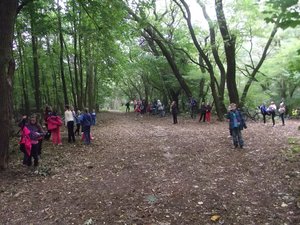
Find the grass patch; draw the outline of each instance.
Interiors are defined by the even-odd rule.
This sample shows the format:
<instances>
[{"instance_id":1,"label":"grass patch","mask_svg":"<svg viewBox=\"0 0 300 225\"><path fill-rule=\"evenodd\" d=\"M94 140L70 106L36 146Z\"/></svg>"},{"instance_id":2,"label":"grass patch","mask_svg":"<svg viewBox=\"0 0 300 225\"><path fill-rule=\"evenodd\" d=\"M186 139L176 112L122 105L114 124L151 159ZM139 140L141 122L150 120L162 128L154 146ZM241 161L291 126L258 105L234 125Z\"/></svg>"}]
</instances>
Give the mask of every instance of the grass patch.
<instances>
[{"instance_id":1,"label":"grass patch","mask_svg":"<svg viewBox=\"0 0 300 225\"><path fill-rule=\"evenodd\" d=\"M288 144L293 145L299 144L299 139L295 137L289 137L288 140Z\"/></svg>"}]
</instances>

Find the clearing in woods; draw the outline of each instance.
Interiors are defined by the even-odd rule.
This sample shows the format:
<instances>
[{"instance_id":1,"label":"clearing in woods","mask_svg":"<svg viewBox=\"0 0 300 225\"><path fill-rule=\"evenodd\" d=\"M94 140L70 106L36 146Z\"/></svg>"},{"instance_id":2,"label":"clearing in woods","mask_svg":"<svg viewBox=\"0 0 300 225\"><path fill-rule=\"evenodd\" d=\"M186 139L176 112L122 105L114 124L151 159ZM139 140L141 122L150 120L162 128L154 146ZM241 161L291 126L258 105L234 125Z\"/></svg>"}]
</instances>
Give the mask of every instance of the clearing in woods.
<instances>
[{"instance_id":1,"label":"clearing in woods","mask_svg":"<svg viewBox=\"0 0 300 225\"><path fill-rule=\"evenodd\" d=\"M83 146L78 138L75 144L67 144L64 138L62 147L53 147L50 141L44 141L42 158L38 170L29 169L21 165L21 154L16 151L11 156L11 163L8 170L0 174L0 224L107 224L174 225L181 224L186 225L219 224L292 225L300 224L300 179L299 134L297 121L287 121L285 126L277 125L273 128L270 122L266 125L259 123L248 123L248 129L243 131L245 146L243 150L233 148L229 133L227 122L199 123L195 120L179 117L177 125L173 125L170 117L160 118L151 116L137 117L133 114L104 112L99 114L98 123L92 130L94 141L90 146ZM16 138L12 147L18 149ZM67 137L64 130L63 137Z\"/></svg>"}]
</instances>

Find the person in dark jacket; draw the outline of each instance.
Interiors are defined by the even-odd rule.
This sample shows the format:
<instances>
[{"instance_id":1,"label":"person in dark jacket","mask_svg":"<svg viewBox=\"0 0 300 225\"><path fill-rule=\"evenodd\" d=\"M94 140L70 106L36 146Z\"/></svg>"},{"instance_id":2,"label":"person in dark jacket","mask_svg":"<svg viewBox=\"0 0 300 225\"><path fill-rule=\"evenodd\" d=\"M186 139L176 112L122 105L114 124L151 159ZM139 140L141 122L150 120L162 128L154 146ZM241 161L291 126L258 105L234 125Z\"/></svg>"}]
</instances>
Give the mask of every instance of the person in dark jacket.
<instances>
[{"instance_id":1,"label":"person in dark jacket","mask_svg":"<svg viewBox=\"0 0 300 225\"><path fill-rule=\"evenodd\" d=\"M173 118L173 123L176 124L178 123L177 118L178 110L177 106L176 101L173 101L171 104L171 111Z\"/></svg>"},{"instance_id":2,"label":"person in dark jacket","mask_svg":"<svg viewBox=\"0 0 300 225\"><path fill-rule=\"evenodd\" d=\"M267 108L264 102L263 104L259 106L259 108L263 117L263 121L265 125L266 122L266 115L268 115Z\"/></svg>"},{"instance_id":3,"label":"person in dark jacket","mask_svg":"<svg viewBox=\"0 0 300 225\"><path fill-rule=\"evenodd\" d=\"M206 112L207 110L206 105L203 101L200 108L200 115L199 122L201 122L203 120L204 123L206 120Z\"/></svg>"},{"instance_id":4,"label":"person in dark jacket","mask_svg":"<svg viewBox=\"0 0 300 225\"><path fill-rule=\"evenodd\" d=\"M239 145L241 149L242 147L243 149L244 143L241 131L244 129L242 128L247 128L243 117L241 113L237 108L235 103L231 103L229 107L229 110L226 117L229 119L229 128L231 132L233 140L234 147L237 148Z\"/></svg>"}]
</instances>

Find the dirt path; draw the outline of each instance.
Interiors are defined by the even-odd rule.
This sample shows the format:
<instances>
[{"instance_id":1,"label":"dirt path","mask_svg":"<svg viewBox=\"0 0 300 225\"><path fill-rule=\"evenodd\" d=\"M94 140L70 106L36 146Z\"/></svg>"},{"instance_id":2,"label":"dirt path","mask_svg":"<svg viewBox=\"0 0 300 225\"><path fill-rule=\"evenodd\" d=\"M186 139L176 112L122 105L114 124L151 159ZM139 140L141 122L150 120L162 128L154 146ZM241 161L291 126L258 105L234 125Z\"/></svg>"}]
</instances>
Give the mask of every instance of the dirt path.
<instances>
[{"instance_id":1,"label":"dirt path","mask_svg":"<svg viewBox=\"0 0 300 225\"><path fill-rule=\"evenodd\" d=\"M173 125L170 118L136 117L132 114L102 113L99 118L98 125L93 129L94 141L90 147L83 146L79 141L75 145L67 144L55 149L49 142L44 143L44 154L38 171L31 170L20 165L20 158L13 160L9 170L0 175L0 224L116 224L165 225L182 224L186 225L201 224L237 224L292 225L300 224L300 155L287 149L298 150L300 141L298 128L299 122L288 121L286 126L276 126L272 128L270 124L265 126L260 123L251 123L243 133L245 141L245 149L241 150L234 149L229 137L228 124L216 122L206 124L187 119L179 118L179 125Z\"/></svg>"}]
</instances>

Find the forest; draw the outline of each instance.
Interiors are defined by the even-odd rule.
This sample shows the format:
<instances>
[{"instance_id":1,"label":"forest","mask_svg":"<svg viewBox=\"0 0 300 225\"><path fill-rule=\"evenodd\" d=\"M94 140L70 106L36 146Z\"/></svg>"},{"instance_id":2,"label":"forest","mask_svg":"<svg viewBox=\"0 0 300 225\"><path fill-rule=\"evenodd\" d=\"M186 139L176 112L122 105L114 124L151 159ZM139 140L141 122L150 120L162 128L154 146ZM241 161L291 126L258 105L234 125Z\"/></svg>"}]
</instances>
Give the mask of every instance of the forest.
<instances>
[{"instance_id":1,"label":"forest","mask_svg":"<svg viewBox=\"0 0 300 225\"><path fill-rule=\"evenodd\" d=\"M230 103L236 103L239 107L254 110L263 103L268 104L273 101L278 105L280 101L285 101L287 120L295 109L300 109L300 5L299 0L55 0L0 0L0 170L1 180L6 170L9 175L0 192L6 212L10 211L14 202L6 196L23 195L23 191L5 192L13 186L12 180L28 180L35 175L16 166L11 156L16 144L14 128L22 116L34 113L42 116L46 106L52 106L62 116L65 105L70 105L77 109L96 109L100 125L93 130L95 154L89 148L88 164L82 162L84 148L80 144L80 149L74 160L85 171L79 177L74 175L79 173L68 160L73 146L66 147L65 155L45 142L46 155L54 151L60 158L58 169L51 175L53 179L63 177L62 170L75 180L71 185L65 176L64 193L69 193L67 186L82 184L80 178L90 181L88 190L97 189L96 181L107 180L99 196L113 196L118 203L118 207L110 203L111 199L105 200L115 214L110 222L109 212L103 205L103 216L98 216L94 207L87 212L85 206L75 200L68 203L75 217L62 216L49 206L46 211L41 212L45 222L40 224L50 224L54 221L63 224L101 224L156 224L160 225L181 224L200 224L196 218L197 210L206 201L193 198L196 192L211 203L203 211L201 222L206 220L205 213L209 212L209 222L236 224L269 224L298 224L300 218L288 211L295 213L299 208L300 200L288 199L291 203L286 206L272 198L269 203L281 207L282 211L268 208L267 203L254 206L258 198L265 198L274 191L288 193L299 193L290 177L299 178L297 171L291 175L287 171L292 168L298 168L292 158L290 164L284 164L284 157L271 147L274 142L281 150L299 144L297 121L290 120L282 131L270 130L262 132L260 123L252 124L245 132L248 161L238 153L230 158L227 154L232 154L225 141L228 131L228 124L224 125L224 116ZM125 111L124 105L135 100L144 100L147 105L158 99L168 108L173 100L178 104L180 128L176 134L166 118L142 118L126 114L109 114L103 110ZM245 198L239 198L237 202L216 206L219 198L230 202L231 196L209 178L214 177L223 184L223 176L242 184L246 179L260 191L267 190L264 196L251 193L246 186L236 187ZM204 136L192 121L186 118L191 97L196 100L198 109L203 101L212 105L213 123L201 127L207 132ZM143 139L143 147L152 149L149 144L156 141L163 145L157 153L155 149L151 153L137 147L138 141L133 140L134 148L129 148L132 135ZM195 193L186 185L179 187L180 181L186 180L189 185L197 180L200 175L203 187L216 188L214 193L199 193L198 184L193 185ZM145 181L137 172L137 188L127 173L132 173L132 168L138 168L150 177ZM171 217L161 200L170 196L175 211ZM170 168L170 175L178 178L170 180L172 186L158 183L155 176L165 179ZM119 189L114 189L114 181L127 191L125 196L134 200L126 205ZM11 218L0 219L2 224L19 224L17 216L22 210ZM254 166L267 169L259 176L261 186L257 185L252 175L258 173ZM182 201L193 210L177 212L177 204ZM51 205L52 200L60 203L61 192L55 192L58 198L40 197ZM238 178L230 174L230 165L235 175L240 167L247 176ZM139 194L144 192L150 181L156 184L141 200ZM86 214L76 214L70 205L77 203ZM223 159L224 166L213 160L210 150ZM251 204L248 209L232 209L248 200ZM166 143L173 139L176 151L171 153ZM112 169L113 179L102 173L104 167ZM49 156L44 165L52 168L57 166ZM88 173L94 169L100 173L93 180ZM214 163L219 175L204 165ZM87 195L86 199L96 204L97 196ZM39 215L35 215L29 220L19 219L35 224ZM142 209L134 209L134 202L143 202ZM275 165L284 170L278 174L271 168ZM264 212L266 217L256 214L256 206ZM288 176L289 190L281 178ZM206 143L205 135L213 137L212 143ZM267 155L258 143L266 143ZM185 155L186 145L191 151L191 156ZM34 178L32 185L37 185L41 178ZM157 154L162 154L167 163L161 161ZM46 181L51 186L56 190L55 182ZM166 215L158 213L157 209L166 210ZM130 126L136 126L141 132L131 130ZM178 194L178 199L168 192L167 190ZM94 160L101 160L105 160L99 166ZM194 144L189 144L188 140L201 146L201 150ZM265 167L260 162L264 160L269 161ZM108 153L108 148L113 149L112 157ZM203 164L198 166L195 160L200 160ZM188 205L195 200L196 207ZM179 154L183 157L182 161L176 158ZM116 140L120 141L118 146L113 145ZM180 196L185 191L191 195ZM257 160L252 153L258 152ZM155 131L146 130L147 125ZM45 185L41 190L49 191ZM208 173L202 177L203 170ZM125 157L118 155L119 150ZM187 132L184 126L194 134ZM239 160L245 163L241 167ZM278 190L274 187L278 181Z\"/></svg>"},{"instance_id":2,"label":"forest","mask_svg":"<svg viewBox=\"0 0 300 225\"><path fill-rule=\"evenodd\" d=\"M124 103L129 100L144 99L147 103L160 98L166 106L172 100L176 100L184 112L187 99L192 96L200 102L211 102L219 119L221 120L228 104L232 102L254 108L263 102L285 100L290 111L297 106L299 98L299 42L298 38L299 10L298 0L274 0L262 1L254 0L232 1L172 1L162 0L134 1L50 0L35 1L31 0L15 1L1 1L3 12L2 36L3 46L1 78L8 81L1 84L9 86L1 89L5 92L1 97L4 105L9 106L1 113L6 115L3 122L24 113L42 112L45 105L54 106L62 111L66 104L81 109L85 106L91 109L116 108L114 101Z\"/></svg>"}]
</instances>

